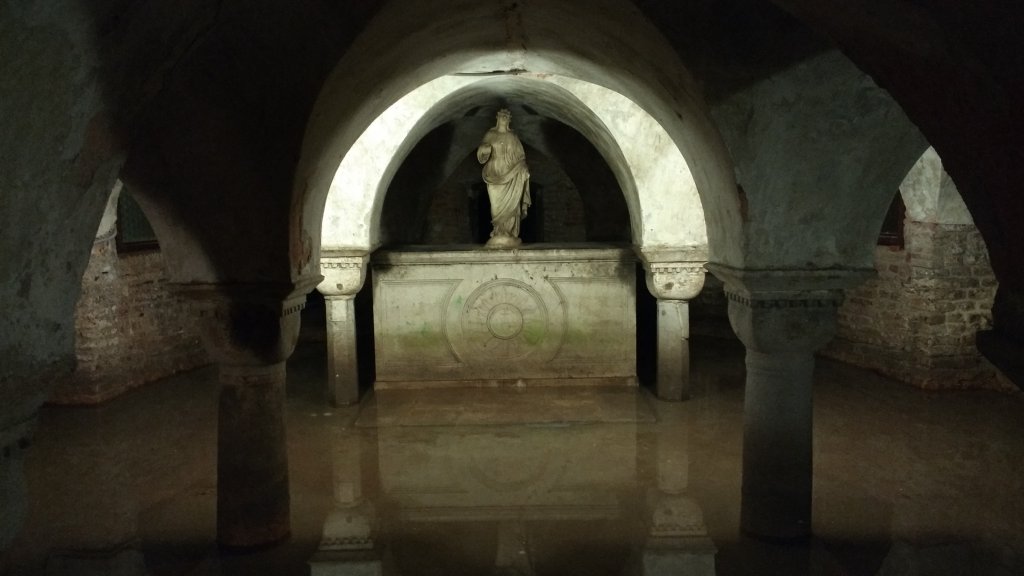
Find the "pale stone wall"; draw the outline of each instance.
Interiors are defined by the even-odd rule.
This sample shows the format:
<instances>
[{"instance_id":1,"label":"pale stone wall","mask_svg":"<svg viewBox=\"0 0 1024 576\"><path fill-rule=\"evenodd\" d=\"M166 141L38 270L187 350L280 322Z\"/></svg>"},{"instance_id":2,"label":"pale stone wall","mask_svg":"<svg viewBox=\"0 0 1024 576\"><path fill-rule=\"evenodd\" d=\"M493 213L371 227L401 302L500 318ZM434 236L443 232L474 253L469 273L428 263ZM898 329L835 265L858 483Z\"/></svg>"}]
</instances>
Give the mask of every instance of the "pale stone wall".
<instances>
[{"instance_id":1,"label":"pale stone wall","mask_svg":"<svg viewBox=\"0 0 1024 576\"><path fill-rule=\"evenodd\" d=\"M849 292L840 310L837 336L822 354L874 370L924 388L962 388L995 386L993 369L982 359L975 346L975 332L991 327L991 307L997 285L981 235L972 224L942 224L907 220L904 225L905 249L881 246L876 249L876 267L878 277Z\"/></svg>"},{"instance_id":2,"label":"pale stone wall","mask_svg":"<svg viewBox=\"0 0 1024 576\"><path fill-rule=\"evenodd\" d=\"M208 363L196 329L191 323L183 302L168 289L162 254L155 250L118 254L113 237L94 243L91 259L83 277L82 292L76 310L76 368L70 378L59 385L49 402L65 404L94 404L102 402L148 382Z\"/></svg>"}]
</instances>

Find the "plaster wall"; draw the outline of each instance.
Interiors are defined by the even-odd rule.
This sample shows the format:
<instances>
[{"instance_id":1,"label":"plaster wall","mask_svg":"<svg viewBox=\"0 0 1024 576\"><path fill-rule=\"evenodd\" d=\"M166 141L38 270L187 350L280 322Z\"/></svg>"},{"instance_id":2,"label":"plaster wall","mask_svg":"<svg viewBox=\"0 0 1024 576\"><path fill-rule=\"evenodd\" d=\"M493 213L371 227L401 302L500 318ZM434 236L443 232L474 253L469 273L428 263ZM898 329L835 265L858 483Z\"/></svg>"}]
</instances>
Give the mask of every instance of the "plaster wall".
<instances>
[{"instance_id":1,"label":"plaster wall","mask_svg":"<svg viewBox=\"0 0 1024 576\"><path fill-rule=\"evenodd\" d=\"M52 382L68 376L73 365L73 320L79 285L104 207L121 162L100 87L99 56L88 11L76 1L52 1L0 4L0 134L0 261L3 328L0 332L0 432L11 430L30 420L52 389ZM16 519L20 512L6 496L18 492L0 472L0 508L5 509L0 527L0 551L7 547L10 525L6 518Z\"/></svg>"},{"instance_id":2,"label":"plaster wall","mask_svg":"<svg viewBox=\"0 0 1024 576\"><path fill-rule=\"evenodd\" d=\"M963 225L974 225L973 220L954 183L944 168L940 157L934 148L929 147L908 173L900 187L906 207L908 219L915 221Z\"/></svg>"},{"instance_id":3,"label":"plaster wall","mask_svg":"<svg viewBox=\"0 0 1024 576\"><path fill-rule=\"evenodd\" d=\"M737 178L744 200L745 258L749 268L871 268L874 256L873 250L885 212L897 187L928 145L892 98L839 52L832 50L810 58L763 81L735 92L712 108L736 165Z\"/></svg>"}]
</instances>

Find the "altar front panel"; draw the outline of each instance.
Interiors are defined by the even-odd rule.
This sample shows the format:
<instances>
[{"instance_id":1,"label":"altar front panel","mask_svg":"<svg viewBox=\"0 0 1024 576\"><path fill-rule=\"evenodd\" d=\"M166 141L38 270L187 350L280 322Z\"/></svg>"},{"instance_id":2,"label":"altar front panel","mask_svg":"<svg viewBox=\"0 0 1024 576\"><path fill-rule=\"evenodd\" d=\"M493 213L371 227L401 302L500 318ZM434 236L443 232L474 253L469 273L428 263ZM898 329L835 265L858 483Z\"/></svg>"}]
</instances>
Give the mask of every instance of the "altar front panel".
<instances>
[{"instance_id":1,"label":"altar front panel","mask_svg":"<svg viewBox=\"0 0 1024 576\"><path fill-rule=\"evenodd\" d=\"M381 251L372 258L377 386L382 388L439 385L636 385L635 290L635 259L629 247L556 247L540 245L511 250L488 250L477 247L443 250L414 249Z\"/></svg>"}]
</instances>

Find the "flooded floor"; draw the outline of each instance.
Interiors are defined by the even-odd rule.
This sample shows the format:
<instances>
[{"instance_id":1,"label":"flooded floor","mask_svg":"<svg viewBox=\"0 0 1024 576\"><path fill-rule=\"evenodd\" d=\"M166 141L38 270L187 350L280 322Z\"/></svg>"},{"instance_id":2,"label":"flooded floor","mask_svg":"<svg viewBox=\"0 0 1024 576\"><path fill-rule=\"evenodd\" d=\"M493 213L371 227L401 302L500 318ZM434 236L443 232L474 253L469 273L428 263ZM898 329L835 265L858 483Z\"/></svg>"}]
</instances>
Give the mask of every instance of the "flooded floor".
<instances>
[{"instance_id":1,"label":"flooded floor","mask_svg":"<svg viewBox=\"0 0 1024 576\"><path fill-rule=\"evenodd\" d=\"M216 375L208 368L159 382L96 409L44 407L35 444L26 460L31 514L6 569L11 574L283 575L574 575L1024 574L1024 404L1020 396L983 392L925 393L840 363L819 360L815 389L814 538L802 544L771 544L743 537L738 533L742 424L743 348L731 341L694 342L695 398L679 405L659 402L646 391L568 389L383 391L354 407L332 408L325 401L322 343L304 343L289 362L288 423L293 536L281 545L249 554L222 554L215 545Z\"/></svg>"}]
</instances>

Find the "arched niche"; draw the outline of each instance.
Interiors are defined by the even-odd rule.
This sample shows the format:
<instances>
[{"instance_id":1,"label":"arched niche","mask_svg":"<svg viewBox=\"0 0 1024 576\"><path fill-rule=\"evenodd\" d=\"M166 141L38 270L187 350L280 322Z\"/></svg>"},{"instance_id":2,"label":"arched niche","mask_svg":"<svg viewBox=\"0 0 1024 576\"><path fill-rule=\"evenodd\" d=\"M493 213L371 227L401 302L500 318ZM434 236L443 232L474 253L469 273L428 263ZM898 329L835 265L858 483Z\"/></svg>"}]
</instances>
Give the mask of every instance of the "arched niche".
<instances>
[{"instance_id":1,"label":"arched niche","mask_svg":"<svg viewBox=\"0 0 1024 576\"><path fill-rule=\"evenodd\" d=\"M380 214L389 183L408 153L424 136L442 124L465 115L482 104L496 110L498 102L526 103L541 115L559 121L583 135L599 151L621 187L629 212L634 244L642 250L672 248L683 248L706 254L707 232L697 185L684 158L665 130L649 115L623 95L587 82L564 77L529 75L482 78L446 75L411 92L375 119L342 160L332 180L325 211L322 241L325 250L372 250L380 244ZM462 154L452 154L451 163L441 171L450 174ZM475 148L476 138L454 138L469 143Z\"/></svg>"},{"instance_id":2,"label":"arched niche","mask_svg":"<svg viewBox=\"0 0 1024 576\"><path fill-rule=\"evenodd\" d=\"M316 263L321 238L333 248L372 250L374 214L379 213L380 185L373 196L343 197L363 204L355 212L365 215L340 239L320 227L335 225L329 198L346 187L374 190L372 183L336 181L339 166L349 158L363 162L369 158L352 154L358 140L367 137L365 150L376 150L376 174L394 171L401 147L415 142L406 131L398 144L392 134L369 129L384 115L392 116L406 126L414 125L442 98L481 79L480 75L507 74L556 85L586 104L601 123L586 123L603 138L612 133L622 156L630 156L623 143L634 140L644 123L633 122L639 110L663 131L660 137L674 145L690 175L696 203L703 211L709 258L734 265L742 264L740 210L731 163L696 86L669 45L631 3L620 0L602 0L596 3L571 0L529 4L511 3L504 11L461 0L438 2L409 0L393 2L384 7L328 78L313 110L296 175L293 228L309 246ZM669 247L675 240L663 241L660 235L680 235L677 209L647 204L643 195L625 188L631 213L640 247ZM623 184L655 181L651 174L660 173L658 153L646 150L651 164L610 160ZM628 107L603 114L590 100L603 93L617 95ZM614 146L598 146L606 157L616 155ZM383 145L392 145L395 154L380 154ZM650 225L660 219L672 226ZM626 177L627 168L639 172ZM689 233L700 227L685 227Z\"/></svg>"}]
</instances>

